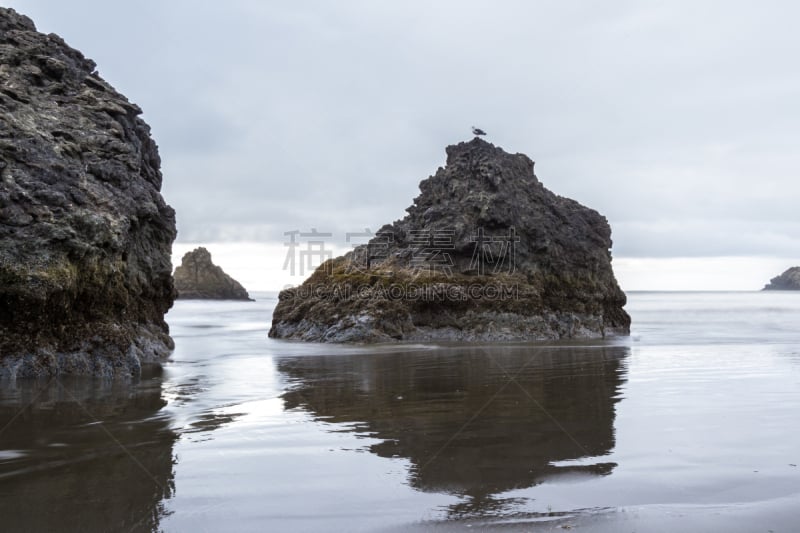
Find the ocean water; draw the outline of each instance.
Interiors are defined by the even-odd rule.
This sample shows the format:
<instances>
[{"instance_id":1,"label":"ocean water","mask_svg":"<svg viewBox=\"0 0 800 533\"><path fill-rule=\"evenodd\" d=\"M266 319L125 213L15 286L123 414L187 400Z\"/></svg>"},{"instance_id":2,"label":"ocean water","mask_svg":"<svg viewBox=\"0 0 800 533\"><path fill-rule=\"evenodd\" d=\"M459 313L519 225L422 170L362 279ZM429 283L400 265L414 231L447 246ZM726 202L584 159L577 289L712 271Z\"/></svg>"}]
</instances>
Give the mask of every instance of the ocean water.
<instances>
[{"instance_id":1,"label":"ocean water","mask_svg":"<svg viewBox=\"0 0 800 533\"><path fill-rule=\"evenodd\" d=\"M0 386L0 531L511 531L799 531L800 514L800 294L779 292L705 293L638 293L629 294L628 310L633 319L632 337L606 341L488 345L335 346L276 341L265 337L276 295L256 294L256 303L179 301L167 316L177 348L162 371L150 371L132 385L83 379L6 383Z\"/></svg>"}]
</instances>

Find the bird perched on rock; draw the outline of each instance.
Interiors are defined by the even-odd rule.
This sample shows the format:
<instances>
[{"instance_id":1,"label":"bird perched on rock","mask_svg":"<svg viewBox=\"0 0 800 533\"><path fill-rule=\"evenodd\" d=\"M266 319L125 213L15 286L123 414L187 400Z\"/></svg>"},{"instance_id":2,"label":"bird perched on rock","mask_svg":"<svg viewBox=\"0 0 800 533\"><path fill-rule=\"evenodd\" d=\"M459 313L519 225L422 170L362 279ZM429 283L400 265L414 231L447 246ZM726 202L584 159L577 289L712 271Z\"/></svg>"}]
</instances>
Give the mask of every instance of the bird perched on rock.
<instances>
[{"instance_id":1,"label":"bird perched on rock","mask_svg":"<svg viewBox=\"0 0 800 533\"><path fill-rule=\"evenodd\" d=\"M486 132L479 128L472 126L472 133L477 136L482 136L486 135Z\"/></svg>"}]
</instances>

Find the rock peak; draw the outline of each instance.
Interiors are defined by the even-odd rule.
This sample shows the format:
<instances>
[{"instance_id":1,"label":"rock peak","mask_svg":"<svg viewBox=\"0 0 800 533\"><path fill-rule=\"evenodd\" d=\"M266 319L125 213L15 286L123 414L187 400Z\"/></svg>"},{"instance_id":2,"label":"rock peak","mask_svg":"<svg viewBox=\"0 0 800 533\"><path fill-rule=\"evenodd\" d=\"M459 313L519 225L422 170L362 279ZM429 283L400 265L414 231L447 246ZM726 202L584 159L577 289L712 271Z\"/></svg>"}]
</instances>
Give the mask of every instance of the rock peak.
<instances>
[{"instance_id":1,"label":"rock peak","mask_svg":"<svg viewBox=\"0 0 800 533\"><path fill-rule=\"evenodd\" d=\"M434 192L432 186L438 182L468 182L471 188L496 193L499 188L509 189L530 187L538 183L534 170L534 161L524 154L509 154L501 148L479 138L446 147L447 158L446 166L420 184L421 192L441 196L444 191ZM510 191L511 195L520 193L523 191Z\"/></svg>"},{"instance_id":2,"label":"rock peak","mask_svg":"<svg viewBox=\"0 0 800 533\"><path fill-rule=\"evenodd\" d=\"M210 252L204 247L199 247L191 251L186 253L182 258L182 266L190 264L213 264Z\"/></svg>"},{"instance_id":3,"label":"rock peak","mask_svg":"<svg viewBox=\"0 0 800 533\"><path fill-rule=\"evenodd\" d=\"M459 228L456 232L460 239L470 239L468 233L479 227L499 229L504 229L527 224L527 220L536 214L525 210L533 204L558 204L562 201L552 193L543 188L534 173L534 162L525 154L509 154L501 148L479 138L447 147L447 164L419 184L421 193L407 210L408 216L396 224L406 228L396 233L402 237L412 227L436 229Z\"/></svg>"},{"instance_id":4,"label":"rock peak","mask_svg":"<svg viewBox=\"0 0 800 533\"><path fill-rule=\"evenodd\" d=\"M526 154L509 154L501 148L479 137L475 137L474 139L446 147L447 161L447 165L455 164L476 159L482 160L489 159L499 162L512 161L520 159L529 163L532 170L533 162Z\"/></svg>"},{"instance_id":5,"label":"rock peak","mask_svg":"<svg viewBox=\"0 0 800 533\"><path fill-rule=\"evenodd\" d=\"M34 22L28 17L19 13L11 8L0 7L0 32L4 33L15 30L30 31L37 31Z\"/></svg>"}]
</instances>

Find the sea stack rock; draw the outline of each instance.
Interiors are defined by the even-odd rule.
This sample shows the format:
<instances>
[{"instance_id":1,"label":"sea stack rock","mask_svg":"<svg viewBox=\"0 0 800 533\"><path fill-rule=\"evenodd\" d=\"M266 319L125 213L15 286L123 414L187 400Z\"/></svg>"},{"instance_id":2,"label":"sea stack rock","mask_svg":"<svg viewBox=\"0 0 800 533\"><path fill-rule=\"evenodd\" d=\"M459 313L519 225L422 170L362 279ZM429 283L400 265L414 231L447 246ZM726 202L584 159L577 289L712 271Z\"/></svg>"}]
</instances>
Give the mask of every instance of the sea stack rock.
<instances>
[{"instance_id":1,"label":"sea stack rock","mask_svg":"<svg viewBox=\"0 0 800 533\"><path fill-rule=\"evenodd\" d=\"M323 264L300 286L282 291L274 313L270 337L328 342L432 341L497 341L594 338L629 334L630 318L623 309L627 299L616 282L611 265L611 231L607 220L595 211L545 189L534 174L534 161L522 154L510 154L487 142L477 138L447 148L447 165L420 184L421 192L403 219L382 227L368 243Z\"/></svg>"},{"instance_id":2,"label":"sea stack rock","mask_svg":"<svg viewBox=\"0 0 800 533\"><path fill-rule=\"evenodd\" d=\"M173 346L164 317L174 300L170 251L176 234L174 210L161 197L160 157L147 125L140 117L141 109L127 100L98 75L92 62L56 35L39 33L30 19L10 9L0 8L0 378L79 374L109 377L138 375L142 363L156 363L168 356Z\"/></svg>"},{"instance_id":3,"label":"sea stack rock","mask_svg":"<svg viewBox=\"0 0 800 533\"><path fill-rule=\"evenodd\" d=\"M181 265L177 267L174 274L175 286L178 292L178 299L207 299L252 301L244 287L238 282L225 273L219 266L213 264L210 253L203 247L199 247L183 256Z\"/></svg>"},{"instance_id":4,"label":"sea stack rock","mask_svg":"<svg viewBox=\"0 0 800 533\"><path fill-rule=\"evenodd\" d=\"M774 278L765 286L763 290L800 290L800 267L791 267L780 275Z\"/></svg>"}]
</instances>

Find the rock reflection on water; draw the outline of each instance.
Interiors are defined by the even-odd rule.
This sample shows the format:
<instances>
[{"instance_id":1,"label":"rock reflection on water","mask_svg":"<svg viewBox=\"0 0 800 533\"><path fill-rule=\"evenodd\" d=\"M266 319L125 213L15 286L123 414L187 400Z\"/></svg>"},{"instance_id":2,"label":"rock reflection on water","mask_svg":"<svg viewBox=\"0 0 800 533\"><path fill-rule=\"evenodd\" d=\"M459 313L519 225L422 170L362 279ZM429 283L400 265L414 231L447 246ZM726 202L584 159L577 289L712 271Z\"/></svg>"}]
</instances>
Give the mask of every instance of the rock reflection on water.
<instances>
[{"instance_id":1,"label":"rock reflection on water","mask_svg":"<svg viewBox=\"0 0 800 533\"><path fill-rule=\"evenodd\" d=\"M163 510L162 501L174 492L173 445L177 436L169 429L169 420L159 412L165 403L161 396L161 377L151 375L132 385L91 379L54 379L48 382L19 381L15 384L4 384L0 392L0 528L4 531L156 531Z\"/></svg>"},{"instance_id":2,"label":"rock reflection on water","mask_svg":"<svg viewBox=\"0 0 800 533\"><path fill-rule=\"evenodd\" d=\"M572 346L544 347L510 345L489 347L451 347L433 351L297 357L280 360L279 367L293 385L283 398L287 409L304 409L323 421L347 424L340 427L383 440L369 449L381 457L401 457L410 460L409 483L418 490L456 494L464 500L448 509L451 516L500 514L513 500L499 500L494 496L513 489L529 487L561 475L606 475L617 465L601 460L613 450L615 405L625 374L624 360L630 350L624 346Z\"/></svg>"}]
</instances>

